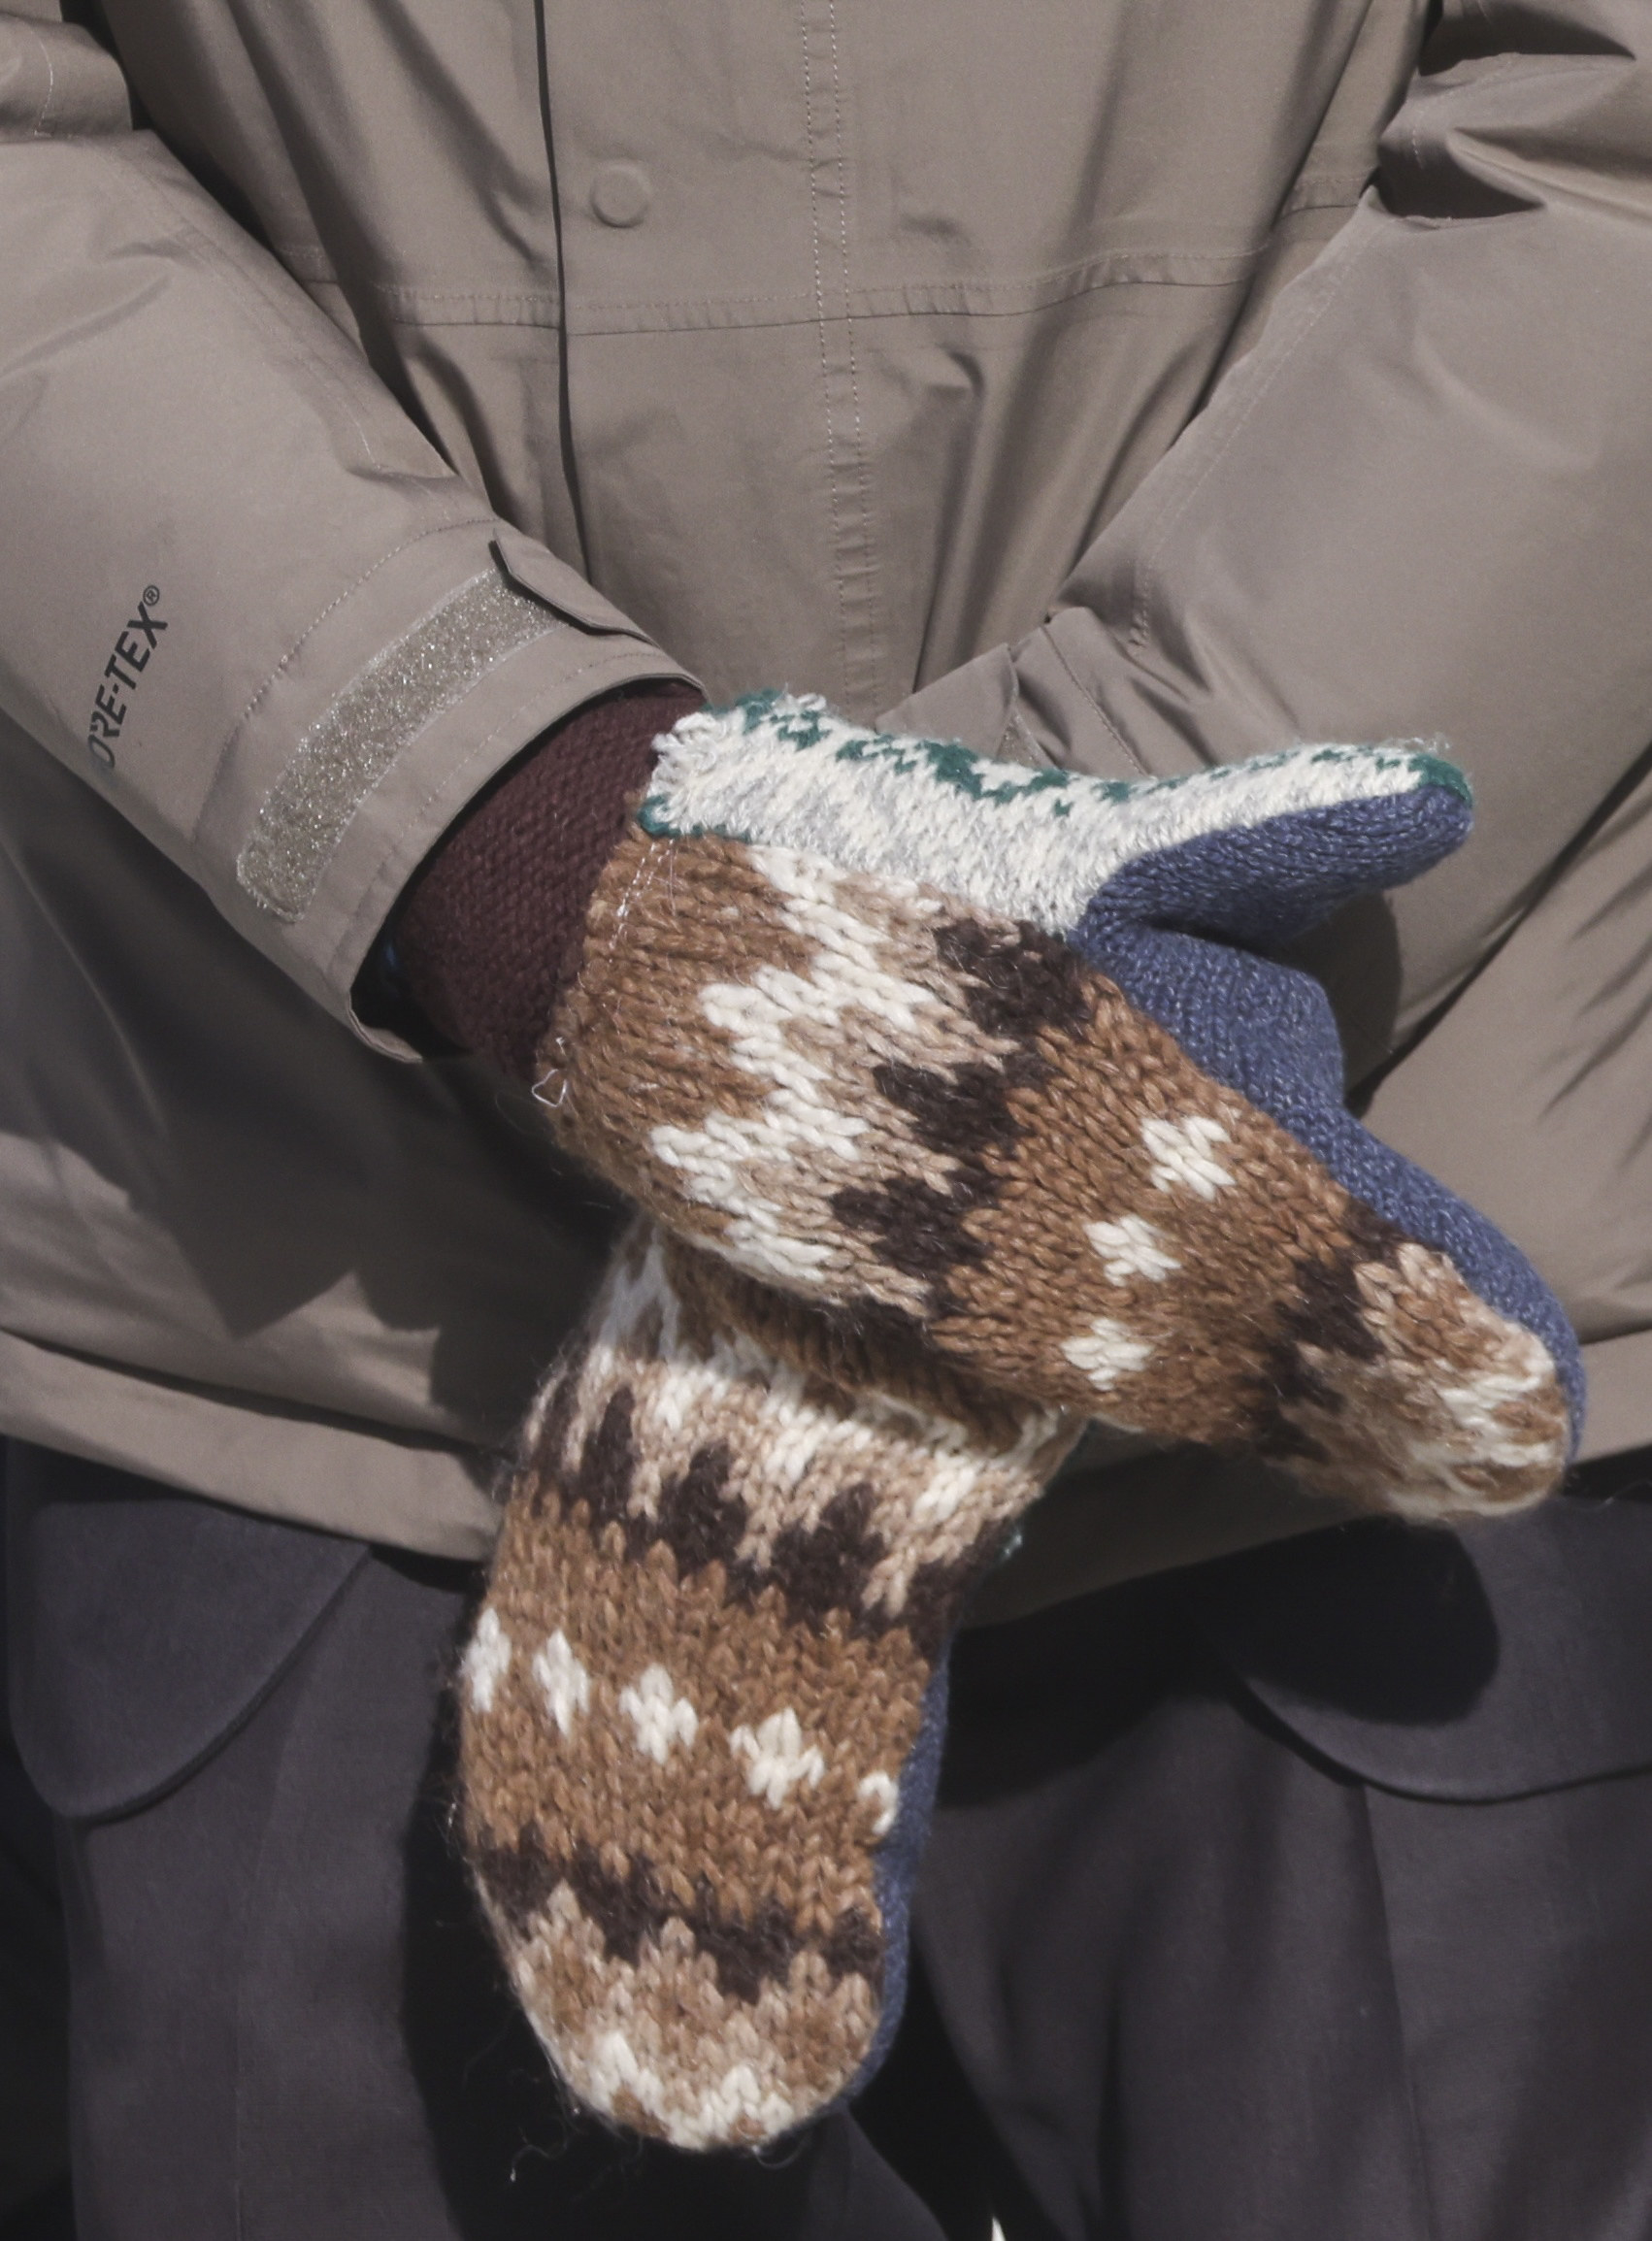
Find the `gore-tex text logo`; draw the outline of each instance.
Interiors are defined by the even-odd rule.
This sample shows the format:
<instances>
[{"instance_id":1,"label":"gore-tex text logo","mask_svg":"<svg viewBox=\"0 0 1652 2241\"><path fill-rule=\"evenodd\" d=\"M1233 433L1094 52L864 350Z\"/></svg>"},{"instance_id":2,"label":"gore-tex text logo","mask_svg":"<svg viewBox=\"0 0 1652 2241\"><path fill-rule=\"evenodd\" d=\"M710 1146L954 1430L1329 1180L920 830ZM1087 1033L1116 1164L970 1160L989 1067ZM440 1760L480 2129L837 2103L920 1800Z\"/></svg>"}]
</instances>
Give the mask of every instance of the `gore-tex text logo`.
<instances>
[{"instance_id":1,"label":"gore-tex text logo","mask_svg":"<svg viewBox=\"0 0 1652 2241\"><path fill-rule=\"evenodd\" d=\"M153 584L145 587L136 615L127 620L104 668L102 680L95 693L86 742L89 754L106 771L116 768L115 742L119 739L129 709L130 700L121 696L133 694L158 644L158 637L169 625L152 612L160 601L161 591Z\"/></svg>"}]
</instances>

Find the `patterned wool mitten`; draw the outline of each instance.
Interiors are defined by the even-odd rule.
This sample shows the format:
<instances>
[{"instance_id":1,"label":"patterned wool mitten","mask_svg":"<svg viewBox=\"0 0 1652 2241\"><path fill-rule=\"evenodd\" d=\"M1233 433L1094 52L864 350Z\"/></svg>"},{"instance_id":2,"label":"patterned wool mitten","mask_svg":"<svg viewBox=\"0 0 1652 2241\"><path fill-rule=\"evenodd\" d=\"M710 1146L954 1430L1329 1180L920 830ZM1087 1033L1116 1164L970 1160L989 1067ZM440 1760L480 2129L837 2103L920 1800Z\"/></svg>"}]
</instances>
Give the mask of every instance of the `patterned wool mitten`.
<instances>
[{"instance_id":1,"label":"patterned wool mitten","mask_svg":"<svg viewBox=\"0 0 1652 2241\"><path fill-rule=\"evenodd\" d=\"M857 731L816 702L771 695L678 723L590 906L579 968L544 1042L541 1092L561 1139L673 1231L867 1337L936 1352L992 1388L1157 1436L1253 1450L1338 1499L1421 1519L1510 1509L1556 1484L1573 1448L1583 1400L1576 1345L1556 1302L1513 1247L1470 1208L1362 1130L1344 1110L1338 1034L1317 983L1240 945L1280 941L1353 896L1411 879L1462 842L1470 821L1467 784L1451 766L1412 745L1306 748L1184 778L1124 784L989 762L956 746Z\"/></svg>"},{"instance_id":2,"label":"patterned wool mitten","mask_svg":"<svg viewBox=\"0 0 1652 2241\"><path fill-rule=\"evenodd\" d=\"M1278 1456L1311 1485L1415 1516L1517 1506L1560 1475L1580 1401L1572 1340L1549 1295L1497 1233L1347 1118L1331 1017L1316 984L1255 954L1349 896L1415 875L1464 837L1467 789L1449 767L1412 748L1311 749L1188 780L1119 786L991 764L953 748L851 731L813 704L771 699L679 724L591 907L578 972L545 1043L543 1091L561 1137L677 1233L643 1224L535 1414L463 1683L466 1833L483 1897L524 2005L572 2092L614 2120L691 2148L773 2139L813 2116L871 2073L899 2017L909 1895L933 1793L947 1640L964 1595L1072 1440L1073 1412Z\"/></svg>"},{"instance_id":3,"label":"patterned wool mitten","mask_svg":"<svg viewBox=\"0 0 1652 2241\"><path fill-rule=\"evenodd\" d=\"M466 1839L483 1900L521 2001L561 2076L578 2099L614 2121L690 2149L758 2143L789 2131L854 2088L879 2061L901 2012L909 1893L933 1797L945 1697L943 1650L965 1595L1073 1440L1073 1428L966 1385L900 1333L852 1335L644 1222L621 1249L580 1341L553 1373L531 1419L485 1602L464 1662L461 1701Z\"/></svg>"}]
</instances>

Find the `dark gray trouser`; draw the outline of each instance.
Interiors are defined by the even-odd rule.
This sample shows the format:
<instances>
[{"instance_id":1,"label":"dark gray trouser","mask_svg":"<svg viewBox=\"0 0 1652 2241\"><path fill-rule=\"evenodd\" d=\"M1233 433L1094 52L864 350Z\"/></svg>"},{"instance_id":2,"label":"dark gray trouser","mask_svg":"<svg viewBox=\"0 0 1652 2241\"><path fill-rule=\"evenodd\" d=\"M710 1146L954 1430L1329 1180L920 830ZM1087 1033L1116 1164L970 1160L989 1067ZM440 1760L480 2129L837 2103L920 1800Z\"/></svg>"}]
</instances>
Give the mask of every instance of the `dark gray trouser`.
<instances>
[{"instance_id":1,"label":"dark gray trouser","mask_svg":"<svg viewBox=\"0 0 1652 2241\"><path fill-rule=\"evenodd\" d=\"M796 2235L808 2241L937 2241L941 2229L846 2116L769 2163L644 2151L568 2118L495 1967L449 1838L447 1745L439 1704L474 1574L242 1516L36 1449L13 1447L10 1471L14 1710L30 1770L58 1813L60 1882L70 1955L73 2159L79 2241L587 2241Z\"/></svg>"},{"instance_id":2,"label":"dark gray trouser","mask_svg":"<svg viewBox=\"0 0 1652 2241\"><path fill-rule=\"evenodd\" d=\"M1332 1763L1287 1728L1209 1645L1220 1623L1204 1604L1216 1582L1157 1583L968 1639L954 1666L954 1743L917 1911L922 1950L953 2050L991 2124L993 2191L1011 2241L1647 2241L1652 2223L1652 1774L1640 1769L1498 1799L1403 1795ZM1635 1524L1652 1633L1652 1515ZM1404 1661L1417 1645L1397 1624L1390 1657Z\"/></svg>"},{"instance_id":3,"label":"dark gray trouser","mask_svg":"<svg viewBox=\"0 0 1652 2241\"><path fill-rule=\"evenodd\" d=\"M1450 1536L1392 1538L1365 1527L966 1637L955 1663L955 1734L918 1916L925 1969L898 2056L874 2094L772 2165L626 2148L563 2114L493 1972L447 1840L438 1695L468 1583L461 1574L221 1511L25 1450L12 1502L17 1722L30 1769L57 1808L74 1984L75 2151L83 2241L358 2241L358 2236L722 2241L985 2241L985 2186L1012 2241L1641 2241L1652 2225L1652 1916L1643 1899L1651 1820L1652 1708L1652 1652L1603 1648L1575 1622L1593 1608L1610 1644L1652 1575L1652 1517L1635 1503L1508 1527L1477 1570ZM1554 1578L1591 1591L1574 1606L1531 1586Z\"/></svg>"},{"instance_id":4,"label":"dark gray trouser","mask_svg":"<svg viewBox=\"0 0 1652 2241\"><path fill-rule=\"evenodd\" d=\"M62 2179L67 2167L66 1958L63 1951L50 1820L15 1751L6 1700L3 1543L0 1539L0 2241L53 2229L47 2196L54 2196L60 2225ZM4 1471L4 1441L0 1439L0 1478Z\"/></svg>"}]
</instances>

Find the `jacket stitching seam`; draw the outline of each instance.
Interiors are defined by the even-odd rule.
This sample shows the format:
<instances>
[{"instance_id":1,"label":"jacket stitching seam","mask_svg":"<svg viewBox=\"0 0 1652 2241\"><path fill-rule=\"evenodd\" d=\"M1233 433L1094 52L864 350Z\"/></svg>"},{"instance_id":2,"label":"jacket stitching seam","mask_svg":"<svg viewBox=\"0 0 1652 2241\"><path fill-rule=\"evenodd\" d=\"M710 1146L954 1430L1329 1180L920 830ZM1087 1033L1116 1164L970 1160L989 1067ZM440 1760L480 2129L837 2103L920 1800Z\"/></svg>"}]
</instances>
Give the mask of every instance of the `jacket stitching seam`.
<instances>
[{"instance_id":1,"label":"jacket stitching seam","mask_svg":"<svg viewBox=\"0 0 1652 2241\"><path fill-rule=\"evenodd\" d=\"M1274 228L1269 227L1262 238L1239 247L1199 247L1172 241L1150 241L1130 246L1095 249L1081 256L1012 271L919 272L864 286L863 295L979 288L1019 288L1075 281L1081 286L1131 283L1138 276L1107 270L1158 260L1212 269L1213 278L1184 284L1209 285L1243 277L1235 268L1252 266L1267 254ZM368 277L355 283L377 297L412 296L428 301L519 301L556 305L562 300L559 288L512 285L503 280L495 284L448 286L413 278ZM808 289L726 291L686 297L588 298L589 308L615 311L696 309L781 302L795 302L800 319L812 316L815 302ZM318 240L299 239L272 244L273 252L295 280L301 264L314 265L305 280L344 285ZM1326 166L1317 176L1342 188L1344 201L1355 202L1368 175L1362 172L1353 192L1355 174L1346 167ZM864 310L834 315L867 316ZM1161 284L1155 275L1145 284Z\"/></svg>"},{"instance_id":2,"label":"jacket stitching seam","mask_svg":"<svg viewBox=\"0 0 1652 2241\"><path fill-rule=\"evenodd\" d=\"M1243 283L1241 276L1209 280L1110 280L1047 299L1007 306L947 303L861 304L847 311L820 313L810 307L766 314L705 316L708 312L722 314L725 305L590 307L587 313L574 315L565 325L568 335L589 337L666 335L683 333L744 333L801 327L831 328L880 320L964 319L975 323L991 320L1037 320L1085 303L1093 296L1113 290L1239 289ZM413 327L555 326L554 319L515 319L477 315L466 318L396 314L394 323Z\"/></svg>"},{"instance_id":3,"label":"jacket stitching seam","mask_svg":"<svg viewBox=\"0 0 1652 2241\"><path fill-rule=\"evenodd\" d=\"M246 706L234 720L217 753L215 769L221 772L246 726L269 691L288 668L317 629L390 561L432 536L490 524L491 516L479 514L427 525L390 547L316 612L259 685ZM209 806L216 786L209 789ZM200 818L191 837L198 837Z\"/></svg>"},{"instance_id":4,"label":"jacket stitching seam","mask_svg":"<svg viewBox=\"0 0 1652 2241\"><path fill-rule=\"evenodd\" d=\"M1075 283L1069 289L1048 299L1051 303L1111 285L1171 285L1212 286L1238 283L1245 275L1239 268L1254 265L1266 253L1266 245L1254 249L1203 253L1151 249L1082 260L1079 264L1022 273L924 276L863 285L860 306L823 313L831 323L890 313L871 299L880 295L906 295L986 289L1005 290ZM773 290L665 298L588 298L583 307L593 312L696 311L767 304L795 304L800 321L816 308L801 290ZM1128 272L1099 272L1090 280L1083 276L1094 267L1161 258L1211 269L1209 278L1182 280ZM444 295L516 295L516 290L438 291ZM404 285L420 294L439 293L419 289L416 283L375 282L373 287L389 289Z\"/></svg>"},{"instance_id":5,"label":"jacket stitching seam","mask_svg":"<svg viewBox=\"0 0 1652 2241\"><path fill-rule=\"evenodd\" d=\"M1057 290L1003 312L994 306L973 315L1019 316L1111 286L1220 287L1239 285L1271 247L1272 228L1267 241L1244 249L1199 251L1161 247L1121 250L1024 273L932 275L864 284L843 308L823 308L824 288L814 297L802 290L750 291L688 297L593 298L569 303L574 331L589 331L588 319L648 313L689 314L769 305L790 305L789 323L840 323L872 317L926 315L932 306L913 313L910 298L958 296L973 291ZM559 301L548 294L495 288L463 290L428 289L415 282L373 280L364 284L378 296L401 293L430 301ZM1207 271L1174 275L1115 269L1155 260ZM891 304L876 300L885 296L905 299Z\"/></svg>"},{"instance_id":6,"label":"jacket stitching seam","mask_svg":"<svg viewBox=\"0 0 1652 2241\"><path fill-rule=\"evenodd\" d=\"M898 280L866 284L865 295L977 288L1015 288L1077 281L1081 290L1090 285L1132 284L1138 276L1105 269L1164 259L1191 267L1211 267L1215 277L1184 284L1219 284L1243 276L1231 268L1253 265L1267 253L1269 239L1246 247L1200 249L1151 243L1129 248L1105 250L1058 264L1012 272L920 273ZM611 311L682 310L787 302L797 304L799 319L811 315L815 301L806 289L721 291L701 297L587 298L590 308ZM427 300L560 302L558 290L505 286L444 287L413 280L372 278L359 283L375 296L410 295ZM315 256L316 244L287 244L279 254L306 260ZM308 275L310 280L343 284L330 268ZM867 315L865 311L827 314L831 317ZM1183 284L1160 282L1155 275L1144 284Z\"/></svg>"},{"instance_id":7,"label":"jacket stitching seam","mask_svg":"<svg viewBox=\"0 0 1652 2241\"><path fill-rule=\"evenodd\" d=\"M1154 774L1131 741L1125 737L1092 689L1078 676L1058 639L1046 628L1044 635L1058 661L1084 700L1091 708L1128 761L1144 776L1151 777Z\"/></svg>"},{"instance_id":8,"label":"jacket stitching seam","mask_svg":"<svg viewBox=\"0 0 1652 2241\"><path fill-rule=\"evenodd\" d=\"M32 138L42 139L51 137L49 125L56 85L55 68L49 44L35 24L28 26L40 50L47 74L47 82L34 122L30 129Z\"/></svg>"},{"instance_id":9,"label":"jacket stitching seam","mask_svg":"<svg viewBox=\"0 0 1652 2241\"><path fill-rule=\"evenodd\" d=\"M877 619L877 574L871 497L870 462L866 443L852 315L844 318L844 333L853 412L854 447L857 456L862 545L862 574L865 590L865 638L867 662L872 682L876 683L879 669ZM837 0L827 0L832 57L837 158L840 185L840 235L842 284L846 308L850 295L850 260L848 231L848 170L844 141L842 70L839 42Z\"/></svg>"},{"instance_id":10,"label":"jacket stitching seam","mask_svg":"<svg viewBox=\"0 0 1652 2241\"><path fill-rule=\"evenodd\" d=\"M846 586L843 569L842 535L831 395L831 383L816 171L816 136L807 12L804 0L800 0L798 17L802 53L806 150L809 181L810 225L816 325L819 346L824 435L824 460L831 529L833 575L838 603L840 643L843 676L849 673L849 640Z\"/></svg>"},{"instance_id":11,"label":"jacket stitching seam","mask_svg":"<svg viewBox=\"0 0 1652 2241\"><path fill-rule=\"evenodd\" d=\"M578 335L644 334L755 329L901 318L960 317L975 320L1034 318L1111 289L1232 289L1241 286L1261 251L1207 260L1214 269L1206 275L1113 274L1009 304L956 301L973 290L1022 287L1027 282L965 280L892 283L856 292L856 300L845 309L821 311L807 295L785 294L612 301L598 299L571 307L567 332ZM430 290L413 283L361 282L394 324L410 326L557 326L563 313L561 300L554 295L498 289ZM1304 205L1287 214L1359 207L1356 199ZM342 281L288 273L305 290L325 285L343 291ZM500 315L519 307L544 317ZM762 306L792 306L766 315ZM463 308L458 317L446 311L448 305Z\"/></svg>"}]
</instances>

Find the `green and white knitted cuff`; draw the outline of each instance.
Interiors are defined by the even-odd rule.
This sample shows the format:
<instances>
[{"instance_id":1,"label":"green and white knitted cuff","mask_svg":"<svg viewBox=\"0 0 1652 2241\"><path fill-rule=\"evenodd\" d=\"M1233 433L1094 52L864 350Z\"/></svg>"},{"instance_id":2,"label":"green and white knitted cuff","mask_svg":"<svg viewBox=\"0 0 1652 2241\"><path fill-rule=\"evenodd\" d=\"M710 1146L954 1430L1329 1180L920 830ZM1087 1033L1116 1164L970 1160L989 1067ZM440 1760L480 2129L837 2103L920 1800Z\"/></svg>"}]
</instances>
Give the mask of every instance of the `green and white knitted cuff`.
<instances>
[{"instance_id":1,"label":"green and white knitted cuff","mask_svg":"<svg viewBox=\"0 0 1652 2241\"><path fill-rule=\"evenodd\" d=\"M814 854L843 870L929 883L978 907L1066 938L1078 927L1096 892L1128 866L1209 836L1233 834L1303 814L1442 787L1466 800L1468 783L1432 742L1307 745L1181 776L1126 781L992 761L957 743L869 731L837 715L820 697L769 692L686 717L658 741L659 760L638 815L644 831L660 840L716 837Z\"/></svg>"}]
</instances>

